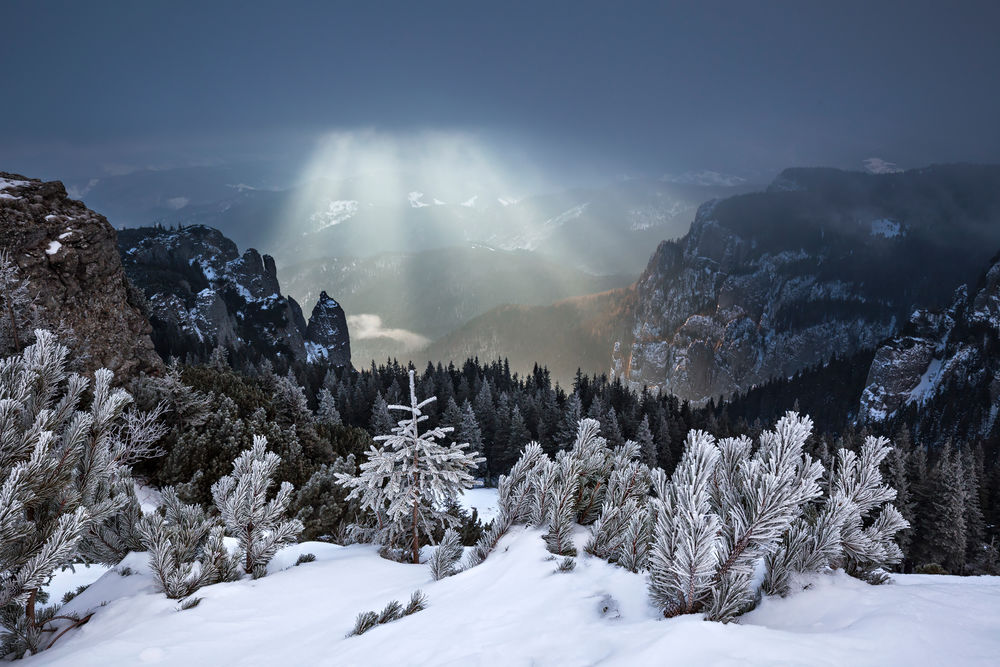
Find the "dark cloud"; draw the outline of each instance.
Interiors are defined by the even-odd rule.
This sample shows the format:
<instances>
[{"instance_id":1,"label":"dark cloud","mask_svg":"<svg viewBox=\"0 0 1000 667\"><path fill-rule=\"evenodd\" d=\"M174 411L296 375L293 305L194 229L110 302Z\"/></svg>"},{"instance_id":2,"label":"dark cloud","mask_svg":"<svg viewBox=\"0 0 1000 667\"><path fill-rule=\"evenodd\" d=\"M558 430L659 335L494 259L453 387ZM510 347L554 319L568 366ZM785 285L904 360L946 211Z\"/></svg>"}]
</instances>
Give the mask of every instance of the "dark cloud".
<instances>
[{"instance_id":1,"label":"dark cloud","mask_svg":"<svg viewBox=\"0 0 1000 667\"><path fill-rule=\"evenodd\" d=\"M590 162L610 173L713 169L752 175L795 164L855 165L874 155L909 167L937 161L996 161L1000 156L1000 87L995 84L1000 65L1000 4L993 2L710 2L686 3L534 2L529 3L411 2L28 2L4 2L0 44L0 154L4 168L30 168L55 177L61 172L276 156L294 160L315 133L369 126L386 132L428 129L480 132L510 149L543 156L554 166Z\"/></svg>"}]
</instances>

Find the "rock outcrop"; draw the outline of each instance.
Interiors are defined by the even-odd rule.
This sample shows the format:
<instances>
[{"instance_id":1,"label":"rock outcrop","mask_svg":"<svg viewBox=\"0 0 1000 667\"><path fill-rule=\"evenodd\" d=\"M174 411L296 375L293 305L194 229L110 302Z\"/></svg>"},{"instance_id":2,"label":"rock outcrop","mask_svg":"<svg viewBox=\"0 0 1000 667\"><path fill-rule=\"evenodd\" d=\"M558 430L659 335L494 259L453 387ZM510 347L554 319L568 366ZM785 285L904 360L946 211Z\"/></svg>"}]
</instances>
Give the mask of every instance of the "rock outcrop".
<instances>
[{"instance_id":1,"label":"rock outcrop","mask_svg":"<svg viewBox=\"0 0 1000 667\"><path fill-rule=\"evenodd\" d=\"M252 359L279 358L297 362L320 362L340 366L350 365L350 345L344 312L332 298L320 298L307 325L298 302L281 294L273 258L250 248L241 255L233 242L217 230L200 224L176 229L153 228L125 229L119 232L120 252L126 273L147 297L157 350L164 356L201 355L219 346Z\"/></svg>"},{"instance_id":2,"label":"rock outcrop","mask_svg":"<svg viewBox=\"0 0 1000 667\"><path fill-rule=\"evenodd\" d=\"M949 390L962 397L965 422L978 421L973 406L987 407L978 418L979 424L965 424L983 437L993 428L1000 404L1000 261L995 257L993 263L980 281L979 288L970 296L964 285L956 291L954 303L948 309L936 311L921 309L915 311L901 333L877 349L860 402L859 418L868 422L883 422L907 408L921 408Z\"/></svg>"},{"instance_id":3,"label":"rock outcrop","mask_svg":"<svg viewBox=\"0 0 1000 667\"><path fill-rule=\"evenodd\" d=\"M324 360L336 366L350 365L351 353L345 312L341 306L324 291L322 291L309 319L305 335L307 353L311 360Z\"/></svg>"},{"instance_id":4,"label":"rock outcrop","mask_svg":"<svg viewBox=\"0 0 1000 667\"><path fill-rule=\"evenodd\" d=\"M791 169L783 172L766 192L711 202L700 208L689 233L678 241L661 243L637 284L637 302L631 338L615 344L612 371L633 386L648 385L696 402L744 390L772 378L789 376L801 369L875 345L896 332L916 306L938 308L948 305L956 286L974 280L976 271L1000 245L1000 167L958 165L935 167L896 174L873 175L826 169Z\"/></svg>"},{"instance_id":5,"label":"rock outcrop","mask_svg":"<svg viewBox=\"0 0 1000 667\"><path fill-rule=\"evenodd\" d=\"M150 338L151 326L142 309L141 299L128 282L118 253L116 232L104 217L90 210L81 202L69 199L62 183L40 181L0 171L0 246L9 250L30 284L29 289L38 309L39 325L46 328L72 332L67 341L74 349L75 358L88 372L104 366L124 377L139 371L156 372L163 367Z\"/></svg>"}]
</instances>

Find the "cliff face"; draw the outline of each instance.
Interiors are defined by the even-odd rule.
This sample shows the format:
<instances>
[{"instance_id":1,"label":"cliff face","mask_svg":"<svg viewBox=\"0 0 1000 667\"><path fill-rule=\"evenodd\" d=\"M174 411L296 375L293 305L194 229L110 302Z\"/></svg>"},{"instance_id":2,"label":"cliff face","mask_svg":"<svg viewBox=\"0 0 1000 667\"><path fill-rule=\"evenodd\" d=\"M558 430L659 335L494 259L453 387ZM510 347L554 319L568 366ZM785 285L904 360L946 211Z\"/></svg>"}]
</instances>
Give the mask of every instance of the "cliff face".
<instances>
[{"instance_id":1,"label":"cliff face","mask_svg":"<svg viewBox=\"0 0 1000 667\"><path fill-rule=\"evenodd\" d=\"M805 367L876 345L895 332L917 305L934 308L947 305L956 286L974 280L974 273L1000 245L1000 167L946 166L895 174L873 175L825 169L785 170L766 192L729 198L701 206L689 233L677 242L662 242L637 284L638 297L632 336L615 344L612 371L634 386L646 384L697 402L743 390L774 377L788 376Z\"/></svg>"},{"instance_id":2,"label":"cliff face","mask_svg":"<svg viewBox=\"0 0 1000 667\"><path fill-rule=\"evenodd\" d=\"M964 427L983 438L993 429L1000 406L1000 262L996 258L970 297L965 286L956 291L954 302L949 308L937 311L917 309L900 335L886 342L876 352L861 399L859 418L869 422L881 422L908 408L920 409L950 395L960 398L965 422Z\"/></svg>"},{"instance_id":3,"label":"cliff face","mask_svg":"<svg viewBox=\"0 0 1000 667\"><path fill-rule=\"evenodd\" d=\"M328 297L318 300L308 325L295 299L281 295L273 258L250 248L240 255L235 244L216 229L197 225L174 230L148 228L120 230L119 245L125 270L134 283L143 290L148 301L157 349L163 355L182 355L189 351L204 352L220 346L255 357L282 357L296 362L317 361L343 366L350 364L350 347L344 312L336 301Z\"/></svg>"},{"instance_id":4,"label":"cliff face","mask_svg":"<svg viewBox=\"0 0 1000 667\"><path fill-rule=\"evenodd\" d=\"M72 331L71 345L78 359L88 371L105 366L120 375L128 375L139 371L156 372L163 366L150 339L151 328L134 291L130 288L119 257L115 230L104 217L90 210L80 202L69 199L61 182L44 182L0 171L0 245L9 250L30 284L29 289L38 309L39 325L54 330Z\"/></svg>"}]
</instances>

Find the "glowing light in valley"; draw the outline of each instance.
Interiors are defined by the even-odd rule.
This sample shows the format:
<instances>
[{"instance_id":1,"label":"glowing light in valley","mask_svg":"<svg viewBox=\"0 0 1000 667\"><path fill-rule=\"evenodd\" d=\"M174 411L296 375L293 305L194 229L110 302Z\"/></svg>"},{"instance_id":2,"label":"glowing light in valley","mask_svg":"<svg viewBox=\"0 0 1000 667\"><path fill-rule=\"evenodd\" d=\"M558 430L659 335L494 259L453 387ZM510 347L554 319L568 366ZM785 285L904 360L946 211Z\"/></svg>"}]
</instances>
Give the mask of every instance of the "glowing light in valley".
<instances>
[{"instance_id":1,"label":"glowing light in valley","mask_svg":"<svg viewBox=\"0 0 1000 667\"><path fill-rule=\"evenodd\" d=\"M367 207L379 207L380 217L400 215L407 209L449 206L446 202L462 202L468 207L483 206L485 202L515 201L533 186L537 188L543 180L538 172L521 160L515 165L504 159L477 135L465 132L428 131L398 134L366 130L334 132L321 137L312 156L299 176L297 194L283 215L284 223L305 227L299 231L308 232L330 225L330 218L316 212L333 209L344 213L344 205L337 202L358 202L362 211ZM337 222L347 219L340 215Z\"/></svg>"}]
</instances>

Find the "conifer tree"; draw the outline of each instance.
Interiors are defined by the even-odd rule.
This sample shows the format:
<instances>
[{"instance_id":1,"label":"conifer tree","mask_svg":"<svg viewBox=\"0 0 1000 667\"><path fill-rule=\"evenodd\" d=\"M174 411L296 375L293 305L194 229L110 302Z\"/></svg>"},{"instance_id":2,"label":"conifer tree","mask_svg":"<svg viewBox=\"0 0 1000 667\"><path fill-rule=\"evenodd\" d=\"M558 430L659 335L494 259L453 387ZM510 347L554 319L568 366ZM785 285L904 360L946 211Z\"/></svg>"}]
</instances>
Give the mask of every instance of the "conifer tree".
<instances>
[{"instance_id":1,"label":"conifer tree","mask_svg":"<svg viewBox=\"0 0 1000 667\"><path fill-rule=\"evenodd\" d=\"M274 497L268 498L274 475L280 462L280 456L266 450L267 440L261 436L255 436L252 448L243 452L234 462L232 474L219 479L212 487L212 495L227 533L237 539L241 564L245 573L257 578L266 575L266 566L281 545L295 541L304 526L296 519L288 520L284 518L294 490L289 482L282 483Z\"/></svg>"},{"instance_id":2,"label":"conifer tree","mask_svg":"<svg viewBox=\"0 0 1000 667\"><path fill-rule=\"evenodd\" d=\"M463 414L461 410L453 397L449 397L447 402L447 406L442 414L442 422L445 424L455 425L459 432L459 437L462 438L460 425L461 425L463 418ZM471 442L470 445L470 452L471 448Z\"/></svg>"},{"instance_id":3,"label":"conifer tree","mask_svg":"<svg viewBox=\"0 0 1000 667\"><path fill-rule=\"evenodd\" d=\"M614 409L609 407L604 415L597 419L601 422L601 433L605 438L611 447L617 447L623 444L624 440L618 422Z\"/></svg>"},{"instance_id":4,"label":"conifer tree","mask_svg":"<svg viewBox=\"0 0 1000 667\"><path fill-rule=\"evenodd\" d=\"M644 415L637 432L635 439L639 445L640 449L640 457L642 462L649 467L656 467L658 463L658 458L656 445L650 428L648 416Z\"/></svg>"},{"instance_id":5,"label":"conifer tree","mask_svg":"<svg viewBox=\"0 0 1000 667\"><path fill-rule=\"evenodd\" d=\"M582 415L582 406L580 398L575 392L567 398L563 411L556 436L556 444L558 448L568 447L574 442Z\"/></svg>"},{"instance_id":6,"label":"conifer tree","mask_svg":"<svg viewBox=\"0 0 1000 667\"><path fill-rule=\"evenodd\" d=\"M947 442L939 454L938 459L928 475L927 486L929 496L925 517L927 533L923 536L928 550L926 556L929 562L939 563L952 573L959 574L964 570L967 542L966 507L966 486L962 476L961 462L951 443Z\"/></svg>"},{"instance_id":7,"label":"conifer tree","mask_svg":"<svg viewBox=\"0 0 1000 667\"><path fill-rule=\"evenodd\" d=\"M318 394L318 407L316 415L316 422L330 428L342 425L342 419L337 407L337 403L336 399L329 389L323 387Z\"/></svg>"},{"instance_id":8,"label":"conifer tree","mask_svg":"<svg viewBox=\"0 0 1000 667\"><path fill-rule=\"evenodd\" d=\"M393 427L394 423L389 411L389 407L387 403L380 392L377 396L372 409L370 424L370 432L374 435L384 434L389 432Z\"/></svg>"},{"instance_id":9,"label":"conifer tree","mask_svg":"<svg viewBox=\"0 0 1000 667\"><path fill-rule=\"evenodd\" d=\"M966 568L975 567L983 556L985 548L985 523L980 501L980 472L977 468L976 457L969 448L963 448L956 463L959 469L963 484L964 508L963 518L966 529L966 553L965 564Z\"/></svg>"},{"instance_id":10,"label":"conifer tree","mask_svg":"<svg viewBox=\"0 0 1000 667\"><path fill-rule=\"evenodd\" d=\"M376 436L376 440L386 444L373 446L368 452L368 460L361 464L359 476L339 474L337 480L350 491L347 499L357 499L363 509L374 515L376 528L372 537L381 544L395 548L407 542L412 562L419 563L420 536L431 536L436 529L454 527L459 521L447 512L446 506L467 488L471 488L473 480L471 473L483 458L466 451L468 443L445 445L440 442L454 427L440 426L420 433L420 424L427 419L422 410L436 399L432 396L422 401L417 400L414 371L410 371L410 404L389 406L394 410L407 413L390 434Z\"/></svg>"},{"instance_id":11,"label":"conifer tree","mask_svg":"<svg viewBox=\"0 0 1000 667\"><path fill-rule=\"evenodd\" d=\"M479 464L475 473L486 478L490 483L490 462L485 456L485 449L482 434L472 406L467 399L463 404L459 429L459 440L468 443L468 451L483 458L483 462Z\"/></svg>"}]
</instances>

